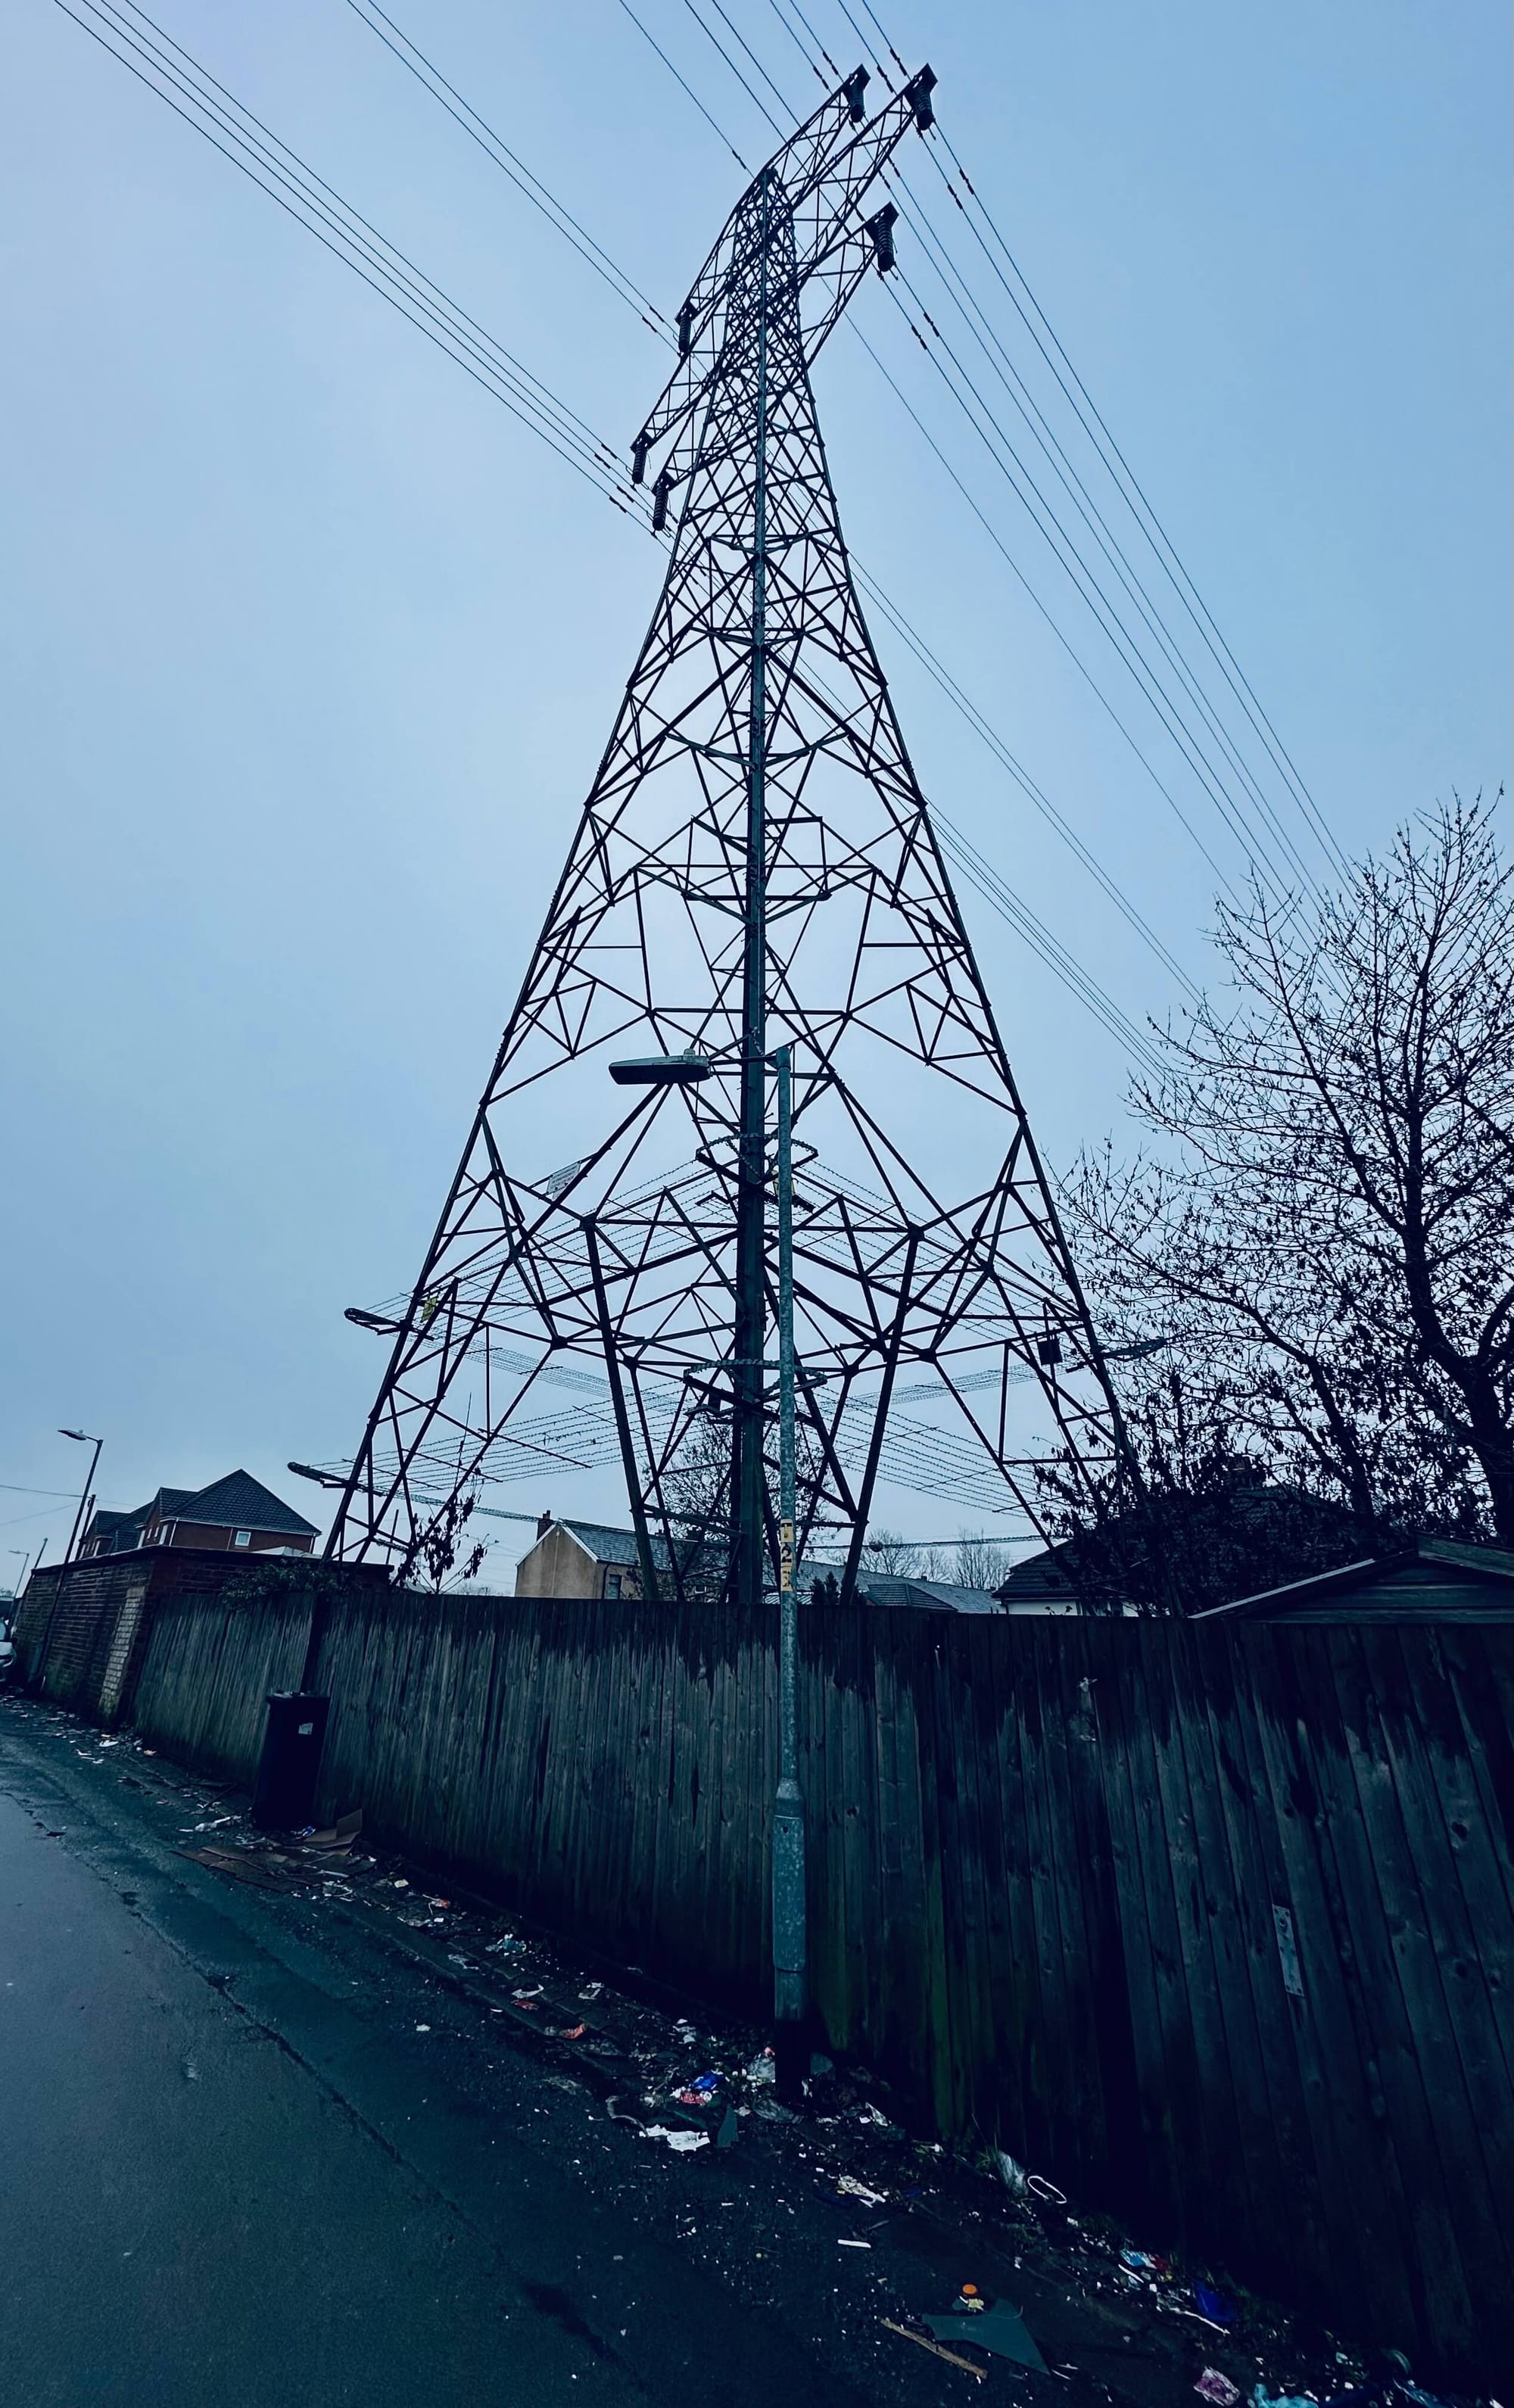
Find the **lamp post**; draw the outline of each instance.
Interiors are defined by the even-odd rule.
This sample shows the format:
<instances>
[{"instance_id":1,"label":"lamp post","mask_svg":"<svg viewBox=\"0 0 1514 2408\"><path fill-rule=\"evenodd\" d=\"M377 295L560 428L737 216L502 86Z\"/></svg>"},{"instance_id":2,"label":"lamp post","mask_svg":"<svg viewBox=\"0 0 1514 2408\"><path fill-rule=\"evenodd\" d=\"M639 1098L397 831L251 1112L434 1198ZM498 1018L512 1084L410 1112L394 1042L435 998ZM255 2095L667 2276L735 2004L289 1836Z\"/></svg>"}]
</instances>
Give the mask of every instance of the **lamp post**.
<instances>
[{"instance_id":1,"label":"lamp post","mask_svg":"<svg viewBox=\"0 0 1514 2408\"><path fill-rule=\"evenodd\" d=\"M797 1688L797 1600L795 1589L796 1465L793 1234L793 1048L785 1045L765 1057L776 1072L778 1268L778 1346L779 1469L778 1779L775 1795L771 1863L771 1910L776 2069L779 2086L792 2094L803 2079L807 1997L805 1801L798 1775ZM709 1062L693 1053L610 1064L610 1074L617 1083L664 1087L688 1084L709 1076ZM742 1357L739 1347L728 1365L739 1388L743 1372L761 1401L765 1360ZM630 1501L642 1537L636 1472L626 1426L621 1431ZM607 1311L601 1295L601 1314L611 1377L617 1379Z\"/></svg>"},{"instance_id":2,"label":"lamp post","mask_svg":"<svg viewBox=\"0 0 1514 2408\"><path fill-rule=\"evenodd\" d=\"M76 1543L80 1536L86 1508L91 1493L103 1440L94 1438L79 1429L61 1428L59 1434L75 1441L93 1444L93 1450L89 1469L85 1479L64 1561L64 1566L72 1561Z\"/></svg>"},{"instance_id":3,"label":"lamp post","mask_svg":"<svg viewBox=\"0 0 1514 2408\"><path fill-rule=\"evenodd\" d=\"M777 1072L778 1277L779 1519L778 1781L775 1796L771 1875L777 2071L781 2088L794 2090L802 2077L803 2030L807 2003L806 1807L798 1775L797 1694L797 1603L794 1586L794 1546L796 1504L792 1152L792 1048L784 1045L771 1056Z\"/></svg>"}]
</instances>

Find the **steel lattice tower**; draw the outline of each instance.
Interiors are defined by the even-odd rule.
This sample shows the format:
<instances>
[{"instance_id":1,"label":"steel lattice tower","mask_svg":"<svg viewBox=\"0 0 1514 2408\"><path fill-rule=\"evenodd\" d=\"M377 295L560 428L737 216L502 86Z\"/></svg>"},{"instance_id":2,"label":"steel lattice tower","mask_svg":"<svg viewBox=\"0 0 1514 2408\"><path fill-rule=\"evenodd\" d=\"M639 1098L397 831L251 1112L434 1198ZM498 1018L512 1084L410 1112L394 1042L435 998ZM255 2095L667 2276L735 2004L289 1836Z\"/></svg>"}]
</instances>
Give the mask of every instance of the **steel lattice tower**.
<instances>
[{"instance_id":1,"label":"steel lattice tower","mask_svg":"<svg viewBox=\"0 0 1514 2408\"><path fill-rule=\"evenodd\" d=\"M869 267L893 265L893 207L864 214L878 172L907 132L933 122L929 68L867 122L859 69L767 164L739 200L678 316L679 362L633 451L636 482L653 466L653 526L675 525L667 577L420 1275L404 1307L350 1316L393 1336L393 1353L344 1491L328 1554L388 1559L401 1577L446 1577L482 1484L620 1455L648 1593L760 1595L776 1563L770 1398L764 1360L777 1275L765 1058L787 1043L793 1059L795 1310L802 1393L798 1552L815 1527L848 1533L850 1587L880 1468L901 1459L928 1491L1019 1503L1044 1522L1021 1406L1043 1398L1063 1477L1104 1498L1121 1469L1118 1414L1050 1193L859 604L817 421L809 366ZM608 1082L611 1056L687 1056L687 1078L628 1091ZM931 1412L890 1415L901 1369ZM544 1411L544 1383L578 1388L571 1410Z\"/></svg>"}]
</instances>

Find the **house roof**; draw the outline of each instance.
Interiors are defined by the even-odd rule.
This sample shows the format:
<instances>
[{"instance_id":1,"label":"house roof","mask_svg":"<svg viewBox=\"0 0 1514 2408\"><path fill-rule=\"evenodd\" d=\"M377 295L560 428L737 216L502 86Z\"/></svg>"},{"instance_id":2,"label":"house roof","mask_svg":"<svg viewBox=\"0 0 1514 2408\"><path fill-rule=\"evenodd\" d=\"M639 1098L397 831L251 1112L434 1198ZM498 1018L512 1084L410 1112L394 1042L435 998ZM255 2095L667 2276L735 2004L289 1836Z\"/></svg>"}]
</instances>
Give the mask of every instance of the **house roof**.
<instances>
[{"instance_id":1,"label":"house roof","mask_svg":"<svg viewBox=\"0 0 1514 2408\"><path fill-rule=\"evenodd\" d=\"M99 1510L93 1513L85 1536L112 1534L123 1526L137 1525L144 1519L149 1509L145 1507L132 1512Z\"/></svg>"},{"instance_id":2,"label":"house roof","mask_svg":"<svg viewBox=\"0 0 1514 2408\"><path fill-rule=\"evenodd\" d=\"M317 1527L240 1468L197 1492L159 1492L177 1500L169 1510L179 1521L200 1526L243 1527L262 1531L313 1536Z\"/></svg>"},{"instance_id":3,"label":"house roof","mask_svg":"<svg viewBox=\"0 0 1514 2408\"><path fill-rule=\"evenodd\" d=\"M1514 1553L1496 1548L1422 1539L1395 1553L1361 1560L1212 1608L1193 1617L1197 1621L1227 1616L1247 1619L1328 1622L1346 1620L1432 1621L1503 1618L1514 1613Z\"/></svg>"},{"instance_id":4,"label":"house roof","mask_svg":"<svg viewBox=\"0 0 1514 2408\"><path fill-rule=\"evenodd\" d=\"M92 1515L84 1537L114 1535L127 1529L140 1530L150 1519L174 1515L194 1492L185 1489L162 1487L141 1507L123 1512L97 1511Z\"/></svg>"},{"instance_id":5,"label":"house roof","mask_svg":"<svg viewBox=\"0 0 1514 2408\"><path fill-rule=\"evenodd\" d=\"M564 1517L550 1524L536 1543L539 1545L550 1538L553 1529L564 1529L599 1564L636 1569L639 1560L635 1532L572 1517ZM654 1565L663 1566L668 1561L665 1542L659 1535L650 1534Z\"/></svg>"},{"instance_id":6,"label":"house roof","mask_svg":"<svg viewBox=\"0 0 1514 2408\"><path fill-rule=\"evenodd\" d=\"M1004 1609L996 1593L958 1584L909 1577L879 1577L864 1574L858 1581L858 1598L880 1607L906 1607L957 1613L1002 1613Z\"/></svg>"},{"instance_id":7,"label":"house roof","mask_svg":"<svg viewBox=\"0 0 1514 2408\"><path fill-rule=\"evenodd\" d=\"M163 1517L177 1515L196 1493L191 1490L165 1486L158 1490L151 1500L132 1518L143 1522L157 1514Z\"/></svg>"},{"instance_id":8,"label":"house roof","mask_svg":"<svg viewBox=\"0 0 1514 2408\"><path fill-rule=\"evenodd\" d=\"M1008 1606L1066 1605L1074 1601L1073 1584L1063 1558L1064 1550L1045 1548L1015 1563L995 1593Z\"/></svg>"}]
</instances>

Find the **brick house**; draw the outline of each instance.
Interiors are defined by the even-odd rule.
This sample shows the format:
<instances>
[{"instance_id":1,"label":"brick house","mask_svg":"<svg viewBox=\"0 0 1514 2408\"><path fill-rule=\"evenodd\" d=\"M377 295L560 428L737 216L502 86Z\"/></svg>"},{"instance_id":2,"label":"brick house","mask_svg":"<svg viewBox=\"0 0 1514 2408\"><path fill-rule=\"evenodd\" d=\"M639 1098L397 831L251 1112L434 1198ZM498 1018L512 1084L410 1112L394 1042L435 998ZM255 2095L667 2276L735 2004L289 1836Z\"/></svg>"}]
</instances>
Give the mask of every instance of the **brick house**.
<instances>
[{"instance_id":1,"label":"brick house","mask_svg":"<svg viewBox=\"0 0 1514 2408\"><path fill-rule=\"evenodd\" d=\"M96 1512L91 1518L79 1552L86 1558L161 1546L310 1554L318 1533L315 1526L243 1469L237 1469L197 1491L162 1486L146 1505L130 1512Z\"/></svg>"}]
</instances>

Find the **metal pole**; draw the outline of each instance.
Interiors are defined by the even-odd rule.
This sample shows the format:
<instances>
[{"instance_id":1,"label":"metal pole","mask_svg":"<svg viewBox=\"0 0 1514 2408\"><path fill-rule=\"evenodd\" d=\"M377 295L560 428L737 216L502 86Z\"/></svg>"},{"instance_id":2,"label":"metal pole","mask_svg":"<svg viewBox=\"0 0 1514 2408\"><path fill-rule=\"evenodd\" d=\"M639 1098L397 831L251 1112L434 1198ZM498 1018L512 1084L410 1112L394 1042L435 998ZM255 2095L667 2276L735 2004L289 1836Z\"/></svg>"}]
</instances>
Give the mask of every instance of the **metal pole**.
<instances>
[{"instance_id":1,"label":"metal pole","mask_svg":"<svg viewBox=\"0 0 1514 2408\"><path fill-rule=\"evenodd\" d=\"M765 1327L764 1229L765 1197L765 782L766 762L765 598L770 178L764 171L762 185L756 352L750 688L749 739L740 1134L739 1138L735 1319L732 1516L734 1597L744 1603L759 1604L764 1589L764 1509L763 1367Z\"/></svg>"},{"instance_id":2,"label":"metal pole","mask_svg":"<svg viewBox=\"0 0 1514 2408\"><path fill-rule=\"evenodd\" d=\"M64 1567L72 1561L75 1544L80 1535L103 1440L98 1438L93 1440L93 1452L75 1517L64 1560Z\"/></svg>"},{"instance_id":3,"label":"metal pole","mask_svg":"<svg viewBox=\"0 0 1514 2408\"><path fill-rule=\"evenodd\" d=\"M806 1808L798 1775L797 1694L797 1600L793 1585L796 1502L792 1157L792 1047L777 1050L778 1134L779 1456L779 1758L772 1842L772 1914L775 2012L779 2077L789 2088L803 2072L795 2062L807 2005Z\"/></svg>"},{"instance_id":4,"label":"metal pole","mask_svg":"<svg viewBox=\"0 0 1514 2408\"><path fill-rule=\"evenodd\" d=\"M587 1215L583 1223L617 1432L636 1539L643 1598L655 1603L658 1598L654 1563L625 1399L621 1365L615 1342L594 1220Z\"/></svg>"}]
</instances>

